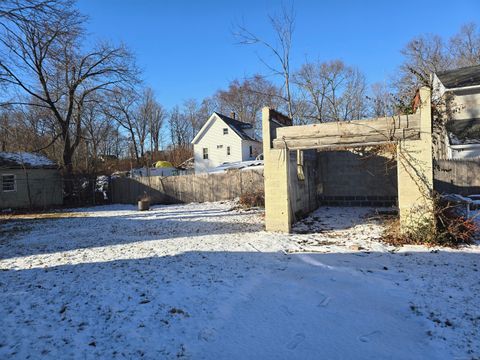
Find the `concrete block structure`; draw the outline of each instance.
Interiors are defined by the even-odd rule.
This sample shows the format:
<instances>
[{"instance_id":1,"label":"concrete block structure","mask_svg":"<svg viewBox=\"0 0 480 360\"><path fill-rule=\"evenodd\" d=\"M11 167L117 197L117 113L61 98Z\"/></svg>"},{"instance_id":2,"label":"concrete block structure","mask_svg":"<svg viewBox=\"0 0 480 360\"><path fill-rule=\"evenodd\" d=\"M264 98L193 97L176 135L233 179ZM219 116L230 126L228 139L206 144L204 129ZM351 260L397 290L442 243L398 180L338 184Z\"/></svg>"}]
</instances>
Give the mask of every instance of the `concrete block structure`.
<instances>
[{"instance_id":1,"label":"concrete block structure","mask_svg":"<svg viewBox=\"0 0 480 360\"><path fill-rule=\"evenodd\" d=\"M262 109L262 122L264 163L265 193L266 229L271 231L290 232L292 223L292 215L290 207L289 180L289 162L287 158L289 154L287 149L273 149L273 141L276 135L276 131L279 127L292 125L291 120L272 109L266 107Z\"/></svg>"},{"instance_id":2,"label":"concrete block structure","mask_svg":"<svg viewBox=\"0 0 480 360\"><path fill-rule=\"evenodd\" d=\"M290 232L292 224L300 217L315 209L318 205L318 190L322 177L321 168L318 164L319 151L334 151L376 146L386 144L397 144L397 163L398 200L402 230L407 230L412 225L421 221L433 219L433 205L431 197L433 190L432 128L430 90L423 87L420 91L421 104L415 114L398 116L387 118L371 119L297 126L292 126L292 120L272 109L264 108L262 113L265 189L266 229L270 231Z\"/></svg>"},{"instance_id":3,"label":"concrete block structure","mask_svg":"<svg viewBox=\"0 0 480 360\"><path fill-rule=\"evenodd\" d=\"M420 139L414 141L400 140L397 146L398 172L398 202L401 226L402 230L408 231L412 227L414 227L426 222L430 222L433 224L433 158L431 102L431 91L427 88L420 88L420 98L421 104L416 113L420 112Z\"/></svg>"}]
</instances>

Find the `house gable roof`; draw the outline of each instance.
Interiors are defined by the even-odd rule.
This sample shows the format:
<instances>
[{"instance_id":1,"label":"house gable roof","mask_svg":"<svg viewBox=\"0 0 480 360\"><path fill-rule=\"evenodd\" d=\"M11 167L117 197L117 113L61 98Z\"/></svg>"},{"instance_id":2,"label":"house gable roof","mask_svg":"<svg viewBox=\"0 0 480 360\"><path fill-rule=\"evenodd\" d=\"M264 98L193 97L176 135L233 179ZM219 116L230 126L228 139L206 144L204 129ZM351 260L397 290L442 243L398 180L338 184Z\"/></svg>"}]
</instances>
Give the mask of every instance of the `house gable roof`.
<instances>
[{"instance_id":1,"label":"house gable roof","mask_svg":"<svg viewBox=\"0 0 480 360\"><path fill-rule=\"evenodd\" d=\"M252 125L247 123L236 120L224 115L217 112L214 112L212 115L200 130L197 134L192 141L192 144L196 144L201 138L207 130L208 130L215 119L218 119L222 121L238 136L243 140L258 141L246 134L245 130L253 128Z\"/></svg>"},{"instance_id":2,"label":"house gable roof","mask_svg":"<svg viewBox=\"0 0 480 360\"><path fill-rule=\"evenodd\" d=\"M7 169L55 169L59 167L52 161L46 157L40 154L23 152L0 152L0 168Z\"/></svg>"},{"instance_id":3,"label":"house gable roof","mask_svg":"<svg viewBox=\"0 0 480 360\"><path fill-rule=\"evenodd\" d=\"M247 134L244 130L248 129L252 129L253 127L251 124L243 122L240 121L229 117L219 113L215 112L215 114L223 120L233 131L237 133L237 135L241 137L242 140L248 140L255 141L255 139L254 139Z\"/></svg>"},{"instance_id":4,"label":"house gable roof","mask_svg":"<svg viewBox=\"0 0 480 360\"><path fill-rule=\"evenodd\" d=\"M480 85L480 64L475 66L465 67L463 68L441 72L436 74L438 78L441 82L447 89L464 87Z\"/></svg>"}]
</instances>

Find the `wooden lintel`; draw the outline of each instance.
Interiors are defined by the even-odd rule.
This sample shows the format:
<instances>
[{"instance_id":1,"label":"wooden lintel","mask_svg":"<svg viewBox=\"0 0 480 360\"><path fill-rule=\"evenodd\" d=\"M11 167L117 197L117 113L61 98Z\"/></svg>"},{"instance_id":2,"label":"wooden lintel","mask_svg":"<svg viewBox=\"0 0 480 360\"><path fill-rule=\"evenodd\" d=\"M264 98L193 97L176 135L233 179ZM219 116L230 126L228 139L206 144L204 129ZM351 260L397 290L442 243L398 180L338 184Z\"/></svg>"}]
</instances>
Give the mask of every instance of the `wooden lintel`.
<instances>
[{"instance_id":1,"label":"wooden lintel","mask_svg":"<svg viewBox=\"0 0 480 360\"><path fill-rule=\"evenodd\" d=\"M363 135L376 133L381 134L386 134L388 137L397 132L402 134L404 128L411 128L416 129L420 127L420 118L419 114L413 114L387 118L372 119L338 122L324 123L307 125L283 127L277 130L277 138L299 138L312 137L335 136L341 135L345 136L356 135Z\"/></svg>"},{"instance_id":2,"label":"wooden lintel","mask_svg":"<svg viewBox=\"0 0 480 360\"><path fill-rule=\"evenodd\" d=\"M404 131L400 130L393 135L373 133L345 136L345 135L313 137L293 138L284 137L275 139L273 142L273 147L279 149L287 148L291 150L317 149L327 147L347 147L370 146L402 140L416 140L420 139L420 133L419 129L408 129L408 131Z\"/></svg>"}]
</instances>

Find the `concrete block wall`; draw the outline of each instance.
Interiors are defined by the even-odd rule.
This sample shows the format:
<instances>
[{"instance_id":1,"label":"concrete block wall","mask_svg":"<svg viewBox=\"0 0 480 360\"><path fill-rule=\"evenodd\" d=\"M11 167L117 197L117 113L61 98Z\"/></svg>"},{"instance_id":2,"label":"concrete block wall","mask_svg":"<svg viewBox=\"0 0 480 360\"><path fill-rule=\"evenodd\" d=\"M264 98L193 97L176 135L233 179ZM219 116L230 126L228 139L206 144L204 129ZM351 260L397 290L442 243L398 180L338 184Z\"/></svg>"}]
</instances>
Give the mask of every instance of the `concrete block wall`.
<instances>
[{"instance_id":1,"label":"concrete block wall","mask_svg":"<svg viewBox=\"0 0 480 360\"><path fill-rule=\"evenodd\" d=\"M317 181L318 177L318 171L317 152L314 150L301 151L303 152L290 151L289 182L289 191L292 216L292 221L297 221L318 207ZM298 174L297 166L299 157L303 159L303 177Z\"/></svg>"},{"instance_id":2,"label":"concrete block wall","mask_svg":"<svg viewBox=\"0 0 480 360\"><path fill-rule=\"evenodd\" d=\"M318 170L318 197L320 204L330 206L389 206L396 205L398 188L397 181L397 170L396 161L392 161L386 157L375 155L362 155L352 151L337 151L319 152L317 156Z\"/></svg>"},{"instance_id":3,"label":"concrete block wall","mask_svg":"<svg viewBox=\"0 0 480 360\"><path fill-rule=\"evenodd\" d=\"M292 209L290 203L289 179L290 156L287 149L272 149L272 141L276 135L276 129L282 125L280 122L272 121L276 112L268 107L262 108L262 126L263 138L265 193L265 225L267 231L290 232L292 223Z\"/></svg>"},{"instance_id":4,"label":"concrete block wall","mask_svg":"<svg viewBox=\"0 0 480 360\"><path fill-rule=\"evenodd\" d=\"M424 87L420 89L420 98L421 104L419 108L421 120L420 123L420 140L411 141L407 140L400 141L397 146L398 176L398 197L401 229L406 232L423 223L430 222L432 225L434 220L433 207L433 158L431 102L431 92L429 88Z\"/></svg>"}]
</instances>

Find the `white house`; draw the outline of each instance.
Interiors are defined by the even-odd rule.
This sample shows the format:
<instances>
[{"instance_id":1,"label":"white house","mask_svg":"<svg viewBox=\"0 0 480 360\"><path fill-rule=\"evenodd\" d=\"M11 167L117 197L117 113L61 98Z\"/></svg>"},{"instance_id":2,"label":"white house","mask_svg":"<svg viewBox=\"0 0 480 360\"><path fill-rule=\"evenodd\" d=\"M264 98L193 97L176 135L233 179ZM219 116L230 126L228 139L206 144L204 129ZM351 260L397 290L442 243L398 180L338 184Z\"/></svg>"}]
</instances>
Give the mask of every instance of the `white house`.
<instances>
[{"instance_id":1,"label":"white house","mask_svg":"<svg viewBox=\"0 0 480 360\"><path fill-rule=\"evenodd\" d=\"M206 172L220 165L227 163L246 161L253 160L262 152L262 143L255 139L254 130L252 125L235 119L234 112L230 117L214 112L192 141L194 148L194 163L196 173Z\"/></svg>"},{"instance_id":2,"label":"white house","mask_svg":"<svg viewBox=\"0 0 480 360\"><path fill-rule=\"evenodd\" d=\"M441 140L442 144L440 152L440 157L459 159L467 159L480 157L480 65L477 65L438 73L433 75L433 93L434 99L444 99L443 104L447 117L446 128L446 132Z\"/></svg>"}]
</instances>

